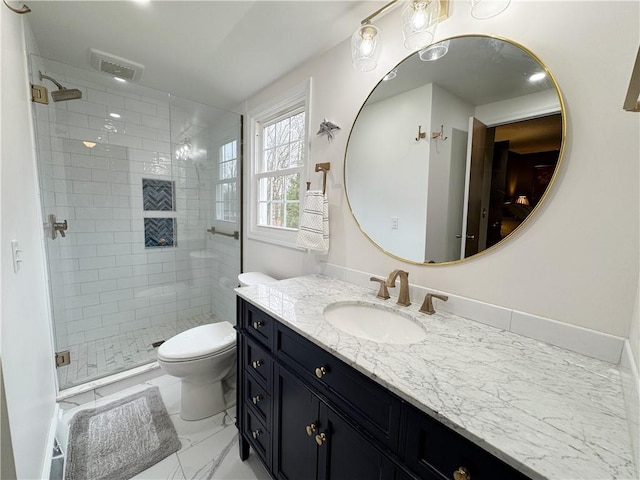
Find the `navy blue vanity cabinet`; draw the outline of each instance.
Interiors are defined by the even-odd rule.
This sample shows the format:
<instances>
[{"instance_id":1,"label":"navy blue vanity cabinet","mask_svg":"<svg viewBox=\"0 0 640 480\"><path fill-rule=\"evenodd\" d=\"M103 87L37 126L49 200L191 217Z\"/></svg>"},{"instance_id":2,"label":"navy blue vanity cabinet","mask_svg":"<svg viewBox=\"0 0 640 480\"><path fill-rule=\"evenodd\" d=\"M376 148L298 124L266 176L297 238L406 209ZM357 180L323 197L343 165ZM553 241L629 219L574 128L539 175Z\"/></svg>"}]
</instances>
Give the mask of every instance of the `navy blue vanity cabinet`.
<instances>
[{"instance_id":1,"label":"navy blue vanity cabinet","mask_svg":"<svg viewBox=\"0 0 640 480\"><path fill-rule=\"evenodd\" d=\"M434 419L413 407L405 403L406 415L406 442L403 455L405 464L422 478L468 480L525 480L529 478Z\"/></svg>"},{"instance_id":2,"label":"navy blue vanity cabinet","mask_svg":"<svg viewBox=\"0 0 640 480\"><path fill-rule=\"evenodd\" d=\"M352 425L305 386L297 376L284 367L276 367L275 379L278 402L275 413L277 437L274 439L273 472L276 479L281 480L315 479L340 480L393 480L395 476L395 466L385 454L377 448Z\"/></svg>"},{"instance_id":3,"label":"navy blue vanity cabinet","mask_svg":"<svg viewBox=\"0 0 640 480\"><path fill-rule=\"evenodd\" d=\"M342 411L373 439L389 450L396 451L399 437L401 401L386 389L287 327L279 323L275 325L274 338L274 351L280 363L294 371L319 394L325 396L330 404Z\"/></svg>"},{"instance_id":4,"label":"navy blue vanity cabinet","mask_svg":"<svg viewBox=\"0 0 640 480\"><path fill-rule=\"evenodd\" d=\"M251 446L262 461L272 477L281 480L466 480L525 480L525 476L356 370L248 302L238 298L238 383L237 422L240 433L240 458L246 460Z\"/></svg>"},{"instance_id":5,"label":"navy blue vanity cabinet","mask_svg":"<svg viewBox=\"0 0 640 480\"><path fill-rule=\"evenodd\" d=\"M236 327L238 331L237 354L237 426L241 434L239 443L241 460L245 460L248 456L250 447L252 447L267 469L271 469L272 456L273 380L273 360L270 347L273 319L252 305L238 299L237 306L238 317Z\"/></svg>"}]
</instances>

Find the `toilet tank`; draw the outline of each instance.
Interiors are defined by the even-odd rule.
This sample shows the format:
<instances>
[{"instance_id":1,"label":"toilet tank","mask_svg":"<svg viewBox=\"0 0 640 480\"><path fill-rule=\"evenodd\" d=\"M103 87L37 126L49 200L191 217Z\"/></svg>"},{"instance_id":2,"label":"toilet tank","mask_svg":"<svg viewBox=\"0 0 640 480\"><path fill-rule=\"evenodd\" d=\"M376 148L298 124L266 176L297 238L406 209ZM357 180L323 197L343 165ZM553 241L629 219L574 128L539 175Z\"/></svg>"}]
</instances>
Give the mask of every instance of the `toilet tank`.
<instances>
[{"instance_id":1,"label":"toilet tank","mask_svg":"<svg viewBox=\"0 0 640 480\"><path fill-rule=\"evenodd\" d=\"M260 272L245 272L238 275L238 281L242 287L246 286L259 285L274 283L278 281L272 277Z\"/></svg>"}]
</instances>

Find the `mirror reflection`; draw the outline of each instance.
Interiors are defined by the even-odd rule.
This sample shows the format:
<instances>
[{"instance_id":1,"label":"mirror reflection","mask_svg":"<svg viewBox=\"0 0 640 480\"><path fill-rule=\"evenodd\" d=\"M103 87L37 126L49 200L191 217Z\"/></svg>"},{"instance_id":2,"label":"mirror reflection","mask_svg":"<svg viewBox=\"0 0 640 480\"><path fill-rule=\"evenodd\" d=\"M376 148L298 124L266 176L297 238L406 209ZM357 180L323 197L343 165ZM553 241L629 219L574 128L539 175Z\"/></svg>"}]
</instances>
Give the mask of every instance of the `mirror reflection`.
<instances>
[{"instance_id":1,"label":"mirror reflection","mask_svg":"<svg viewBox=\"0 0 640 480\"><path fill-rule=\"evenodd\" d=\"M543 65L526 49L504 39L475 35L449 39L408 57L380 81L361 109L350 134L345 161L345 185L352 212L362 231L382 250L401 259L416 263L438 263L458 261L477 254L503 241L533 212L543 199L559 163L563 139L563 115L561 98L555 82Z\"/></svg>"}]
</instances>

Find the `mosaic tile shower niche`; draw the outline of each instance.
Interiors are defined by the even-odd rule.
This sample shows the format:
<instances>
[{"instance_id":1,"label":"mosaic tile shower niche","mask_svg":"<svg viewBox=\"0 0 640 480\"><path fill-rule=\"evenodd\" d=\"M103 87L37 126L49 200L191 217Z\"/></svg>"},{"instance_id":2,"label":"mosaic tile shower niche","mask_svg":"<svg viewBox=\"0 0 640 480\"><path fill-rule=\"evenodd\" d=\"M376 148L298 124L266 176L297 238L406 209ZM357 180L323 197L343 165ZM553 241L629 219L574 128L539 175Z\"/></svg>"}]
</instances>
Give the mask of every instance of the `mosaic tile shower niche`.
<instances>
[{"instance_id":1,"label":"mosaic tile shower niche","mask_svg":"<svg viewBox=\"0 0 640 480\"><path fill-rule=\"evenodd\" d=\"M68 220L66 237L46 240L56 351L71 351L71 365L58 368L59 386L63 389L155 360L155 350L151 345L194 325L220 321L235 323L235 288L240 267L240 241L206 232L213 226L218 231L240 231L240 198L229 194L222 196L215 192L239 192L236 146L240 138L240 116L130 83L119 83L101 73L79 69L31 54L30 67L32 82L37 83L38 70L51 75L66 85L82 90L82 99L46 105L33 104L38 154L38 170L44 219L54 213L59 221ZM193 150L176 155L176 149L187 136ZM221 168L222 163L236 168Z\"/></svg>"}]
</instances>

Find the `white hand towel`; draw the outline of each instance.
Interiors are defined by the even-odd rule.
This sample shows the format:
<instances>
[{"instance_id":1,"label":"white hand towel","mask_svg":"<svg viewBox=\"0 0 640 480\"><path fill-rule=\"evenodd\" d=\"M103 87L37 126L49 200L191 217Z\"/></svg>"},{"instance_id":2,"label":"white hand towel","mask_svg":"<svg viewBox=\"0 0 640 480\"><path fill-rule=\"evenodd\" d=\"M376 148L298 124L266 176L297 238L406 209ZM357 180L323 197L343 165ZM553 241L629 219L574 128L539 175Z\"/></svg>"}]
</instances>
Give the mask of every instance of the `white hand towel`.
<instances>
[{"instance_id":1,"label":"white hand towel","mask_svg":"<svg viewBox=\"0 0 640 480\"><path fill-rule=\"evenodd\" d=\"M300 223L297 237L296 244L314 252L323 254L328 252L329 248L329 216L328 201L326 195L319 191L308 190L305 195L304 204L304 208L300 217Z\"/></svg>"}]
</instances>

